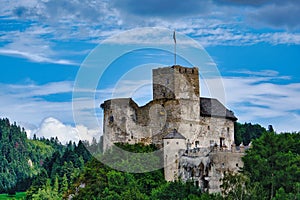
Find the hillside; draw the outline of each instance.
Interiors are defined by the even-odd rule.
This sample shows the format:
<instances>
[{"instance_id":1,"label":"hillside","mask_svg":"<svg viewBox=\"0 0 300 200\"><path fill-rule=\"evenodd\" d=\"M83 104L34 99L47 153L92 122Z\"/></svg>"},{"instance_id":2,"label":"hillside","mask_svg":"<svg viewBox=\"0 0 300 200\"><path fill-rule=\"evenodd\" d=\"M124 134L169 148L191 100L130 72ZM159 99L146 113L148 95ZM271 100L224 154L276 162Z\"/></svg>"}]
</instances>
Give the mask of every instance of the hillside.
<instances>
[{"instance_id":1,"label":"hillside","mask_svg":"<svg viewBox=\"0 0 300 200\"><path fill-rule=\"evenodd\" d=\"M85 162L89 160L91 156L84 146L86 145L96 149L97 144L91 145L85 144L81 141L77 144L70 142L66 145L62 145L57 138L49 138L51 139L33 137L33 139L28 139L25 130L15 123L11 124L7 118L5 119L0 119L0 193L9 193L13 195L17 192L27 192L27 199L33 199L34 194L36 199L40 199L38 195L43 192L43 188L50 190L45 186L53 186L57 184L60 193L62 194L57 196L61 198L63 193L68 190L68 186L72 184L72 180L75 179L83 168ZM53 190L49 192L53 194Z\"/></svg>"},{"instance_id":2,"label":"hillside","mask_svg":"<svg viewBox=\"0 0 300 200\"><path fill-rule=\"evenodd\" d=\"M1 162L0 185L1 193L10 193L14 196L14 192L18 192L16 198L24 197L25 193L19 193L26 190L26 199L63 199L71 197L75 199L191 199L195 200L214 199L270 199L274 200L289 199L300 199L300 133L287 133L277 134L271 129L267 130L259 125L249 123L235 124L237 143L246 143L251 140L251 148L247 150L243 160L245 165L240 174L226 173L223 180L222 189L223 197L219 194L208 194L196 187L192 183L174 182L166 182L164 178L163 169L153 171L145 173L131 173L115 170L125 168L135 170L141 167L140 163L144 162L149 163L149 167L154 166L162 160L154 154L146 158L142 154L157 150L154 145L147 146L140 144L131 145L125 144L117 144L118 147L128 151L138 153L130 161L122 154L116 153L117 149L113 148L104 154L99 153L92 157L86 147L96 150L102 146L94 140L91 144L81 141L77 144L70 141L67 145L63 145L55 138L46 139L40 138L28 139L25 130L15 123L11 124L8 119L0 119L0 156ZM112 161L108 167L98 160L107 161ZM0 198L7 198L6 194L2 194Z\"/></svg>"},{"instance_id":3,"label":"hillside","mask_svg":"<svg viewBox=\"0 0 300 200\"><path fill-rule=\"evenodd\" d=\"M16 123L10 124L9 119L0 119L0 152L1 150L0 159L0 193L7 192L10 190L26 191L26 189L30 186L31 180L34 176L38 174L40 170L43 163L47 157L50 157L55 150L53 145L45 143L45 141L31 140L28 139L25 130L16 125Z\"/></svg>"}]
</instances>

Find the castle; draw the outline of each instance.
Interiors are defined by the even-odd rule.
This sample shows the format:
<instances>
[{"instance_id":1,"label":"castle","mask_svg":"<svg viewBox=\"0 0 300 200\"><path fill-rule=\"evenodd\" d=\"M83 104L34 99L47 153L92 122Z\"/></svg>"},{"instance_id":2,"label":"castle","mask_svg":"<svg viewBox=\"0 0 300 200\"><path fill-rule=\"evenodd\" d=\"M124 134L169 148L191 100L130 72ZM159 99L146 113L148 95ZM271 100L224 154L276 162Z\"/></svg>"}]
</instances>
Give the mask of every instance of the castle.
<instances>
[{"instance_id":1,"label":"castle","mask_svg":"<svg viewBox=\"0 0 300 200\"><path fill-rule=\"evenodd\" d=\"M135 143L154 144L159 147L163 147L164 155L164 173L166 181L173 181L179 179L186 181L191 180L202 189L211 192L220 192L220 180L223 176L225 171L230 171L237 172L243 165L241 158L244 153L244 147L236 148L234 144L234 123L237 119L232 111L228 110L225 106L216 99L200 97L199 75L199 71L197 67L190 68L174 65L175 66L153 69L153 100L145 105L140 107L130 98L111 99L104 102L101 106L104 111L103 136L103 147L104 151L111 147L112 144L117 142L133 144Z\"/></svg>"}]
</instances>

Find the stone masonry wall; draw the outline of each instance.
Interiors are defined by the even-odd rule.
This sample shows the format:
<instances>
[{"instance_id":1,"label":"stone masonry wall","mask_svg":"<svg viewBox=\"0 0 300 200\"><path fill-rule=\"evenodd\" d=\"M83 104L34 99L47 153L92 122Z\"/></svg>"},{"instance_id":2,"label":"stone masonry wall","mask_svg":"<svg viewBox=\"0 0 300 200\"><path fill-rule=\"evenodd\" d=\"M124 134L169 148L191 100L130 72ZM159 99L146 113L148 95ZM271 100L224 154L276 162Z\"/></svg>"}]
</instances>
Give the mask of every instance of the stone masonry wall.
<instances>
[{"instance_id":1,"label":"stone masonry wall","mask_svg":"<svg viewBox=\"0 0 300 200\"><path fill-rule=\"evenodd\" d=\"M221 180L224 176L224 172L229 171L234 172L238 172L243 166L242 157L244 154L243 152L235 150L234 151L230 151L213 147L211 148L201 148L191 149L187 151L180 156L179 163L179 177L184 181L194 181L195 185L199 186L203 191L207 191L211 193L221 192L220 186L221 184L220 178Z\"/></svg>"},{"instance_id":2,"label":"stone masonry wall","mask_svg":"<svg viewBox=\"0 0 300 200\"><path fill-rule=\"evenodd\" d=\"M179 174L179 170L178 172L179 166L179 150L181 149L185 149L186 147L186 143L185 139L164 139L164 172L165 180L169 181L173 181L178 180Z\"/></svg>"},{"instance_id":3,"label":"stone masonry wall","mask_svg":"<svg viewBox=\"0 0 300 200\"><path fill-rule=\"evenodd\" d=\"M173 66L164 68L153 69L153 99L169 98L182 99L198 100L199 96L200 87L199 86L199 75L198 68L194 67L195 68L188 68L177 65Z\"/></svg>"},{"instance_id":4,"label":"stone masonry wall","mask_svg":"<svg viewBox=\"0 0 300 200\"><path fill-rule=\"evenodd\" d=\"M200 128L199 132L191 136L191 141L195 143L198 141L199 145L197 146L202 147L207 147L215 145L215 144L220 147L220 145L230 150L231 146L234 142L234 123L232 120L224 118L212 117L201 117Z\"/></svg>"}]
</instances>

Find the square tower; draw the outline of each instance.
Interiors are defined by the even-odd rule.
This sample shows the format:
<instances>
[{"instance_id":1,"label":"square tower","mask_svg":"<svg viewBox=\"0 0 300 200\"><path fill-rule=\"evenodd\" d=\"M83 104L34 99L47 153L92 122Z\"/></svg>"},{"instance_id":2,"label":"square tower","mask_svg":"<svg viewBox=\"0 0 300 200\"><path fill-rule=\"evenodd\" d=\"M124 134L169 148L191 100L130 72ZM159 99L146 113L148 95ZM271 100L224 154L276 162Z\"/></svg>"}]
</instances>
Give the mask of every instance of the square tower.
<instances>
[{"instance_id":1,"label":"square tower","mask_svg":"<svg viewBox=\"0 0 300 200\"><path fill-rule=\"evenodd\" d=\"M180 99L199 100L200 93L199 80L199 72L197 67L190 68L184 67L177 65L173 65L175 66L162 68L153 69L153 99L161 99L165 98L176 99Z\"/></svg>"}]
</instances>

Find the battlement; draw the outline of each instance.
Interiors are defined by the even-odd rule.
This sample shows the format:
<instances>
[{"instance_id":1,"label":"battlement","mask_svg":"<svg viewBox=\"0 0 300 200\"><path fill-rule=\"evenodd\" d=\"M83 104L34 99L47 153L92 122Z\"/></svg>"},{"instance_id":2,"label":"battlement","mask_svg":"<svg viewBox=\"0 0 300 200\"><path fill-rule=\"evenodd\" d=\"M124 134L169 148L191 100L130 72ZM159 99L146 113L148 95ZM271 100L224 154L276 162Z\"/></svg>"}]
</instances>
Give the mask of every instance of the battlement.
<instances>
[{"instance_id":1,"label":"battlement","mask_svg":"<svg viewBox=\"0 0 300 200\"><path fill-rule=\"evenodd\" d=\"M182 74L190 74L199 75L199 69L196 67L191 68L185 67L178 65L174 65L170 68L172 68L178 72Z\"/></svg>"},{"instance_id":2,"label":"battlement","mask_svg":"<svg viewBox=\"0 0 300 200\"><path fill-rule=\"evenodd\" d=\"M198 67L192 67L192 68L180 66L181 65L172 65L174 66L159 68L153 69L153 75L161 74L174 73L175 71L180 73L182 74L187 73L185 74L190 74L199 75L199 71Z\"/></svg>"}]
</instances>

